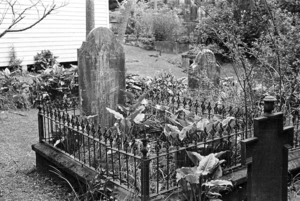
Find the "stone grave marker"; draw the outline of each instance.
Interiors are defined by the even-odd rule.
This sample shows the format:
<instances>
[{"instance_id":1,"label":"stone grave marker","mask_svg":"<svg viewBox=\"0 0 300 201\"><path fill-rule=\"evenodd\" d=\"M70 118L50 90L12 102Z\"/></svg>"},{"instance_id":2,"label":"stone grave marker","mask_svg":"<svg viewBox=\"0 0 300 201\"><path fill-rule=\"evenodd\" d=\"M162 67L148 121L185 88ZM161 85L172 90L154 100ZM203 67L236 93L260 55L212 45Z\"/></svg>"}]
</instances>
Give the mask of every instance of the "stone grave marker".
<instances>
[{"instance_id":1,"label":"stone grave marker","mask_svg":"<svg viewBox=\"0 0 300 201\"><path fill-rule=\"evenodd\" d=\"M196 21L198 17L198 7L194 4L192 4L190 8L190 21Z\"/></svg>"},{"instance_id":2,"label":"stone grave marker","mask_svg":"<svg viewBox=\"0 0 300 201\"><path fill-rule=\"evenodd\" d=\"M87 37L87 40L82 45L78 52L79 83L80 97L80 103L82 115L89 116L96 116L95 121L102 126L111 126L114 121L113 116L107 112L106 107L113 109L116 109L117 104L121 104L124 103L124 95L122 90L125 90L125 56L123 48L114 35L109 29L101 27L92 30Z\"/></svg>"},{"instance_id":3,"label":"stone grave marker","mask_svg":"<svg viewBox=\"0 0 300 201\"><path fill-rule=\"evenodd\" d=\"M198 89L202 87L201 84L203 77L206 76L212 81L215 86L219 85L220 77L220 67L217 63L214 54L211 50L207 49L204 49L198 53L194 61L191 65L189 69L188 76L188 85L190 89L194 90Z\"/></svg>"}]
</instances>

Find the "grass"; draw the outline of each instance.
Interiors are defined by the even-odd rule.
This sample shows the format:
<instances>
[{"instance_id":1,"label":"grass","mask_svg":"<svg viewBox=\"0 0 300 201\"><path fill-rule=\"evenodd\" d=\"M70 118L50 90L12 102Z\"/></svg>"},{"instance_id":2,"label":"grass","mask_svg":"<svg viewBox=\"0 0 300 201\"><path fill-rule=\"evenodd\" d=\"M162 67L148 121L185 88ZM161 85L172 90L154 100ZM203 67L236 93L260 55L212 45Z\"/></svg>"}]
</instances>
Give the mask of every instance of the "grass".
<instances>
[{"instance_id":1,"label":"grass","mask_svg":"<svg viewBox=\"0 0 300 201\"><path fill-rule=\"evenodd\" d=\"M56 179L53 179L38 173L35 168L35 154L31 149L31 145L38 141L37 128L37 110L33 109L32 110L20 111L0 111L0 124L1 128L0 133L0 153L1 151L0 160L0 201L4 200L7 201L25 201L54 200L52 201L61 200L68 200L72 198L70 189L66 188L65 183Z\"/></svg>"}]
</instances>

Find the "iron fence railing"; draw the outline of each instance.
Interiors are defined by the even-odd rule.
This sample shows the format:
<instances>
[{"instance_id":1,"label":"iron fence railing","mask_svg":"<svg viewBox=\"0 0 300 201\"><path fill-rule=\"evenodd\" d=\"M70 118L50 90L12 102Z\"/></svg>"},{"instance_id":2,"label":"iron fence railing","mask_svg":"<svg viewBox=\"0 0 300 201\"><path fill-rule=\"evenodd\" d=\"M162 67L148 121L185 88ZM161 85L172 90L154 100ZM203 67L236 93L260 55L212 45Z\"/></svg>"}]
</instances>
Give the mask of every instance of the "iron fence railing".
<instances>
[{"instance_id":1,"label":"iron fence railing","mask_svg":"<svg viewBox=\"0 0 300 201\"><path fill-rule=\"evenodd\" d=\"M261 111L258 110L250 115L245 115L244 111L237 108L230 107L228 108L216 104L194 101L188 98L176 97L152 97L153 104L167 105L170 110L174 112L181 107L194 112L198 115L211 119L220 114L222 117L231 116L235 117L232 124L224 125L221 123L215 123L210 130L197 131L187 134L183 140L178 137L163 137L163 134L149 136L146 129L136 129L136 136L122 136L111 129L104 128L75 114L69 112L62 107L56 107L52 104L45 104L40 107L38 115L39 129L39 138L40 142L45 143L69 156L73 159L94 170L103 173L109 180L130 192L136 193L143 200L147 200L178 188L176 180L176 169L182 167L193 165L188 156L186 151L195 151L203 155L223 151L227 151L223 156L226 161L224 166L225 172L231 171L235 168L240 167L242 163L242 154L241 141L253 136L253 131L252 126L254 117L258 116ZM294 114L286 119L286 125L295 125L294 144L294 148L299 147L299 119L298 114Z\"/></svg>"},{"instance_id":2,"label":"iron fence railing","mask_svg":"<svg viewBox=\"0 0 300 201\"><path fill-rule=\"evenodd\" d=\"M89 121L83 119L79 116L74 116L64 111L56 109L48 105L44 105L39 111L39 133L40 141L49 145L59 150L88 167L105 173L106 177L116 184L123 187L128 190L136 192L141 198L146 199L168 192L177 188L175 169L185 166L191 166L192 164L185 151L196 151L204 155L211 153L222 151L227 151L224 159L226 159L226 169L240 165L240 155L241 150L240 141L245 138L244 127L237 124L232 128L229 127L218 129L188 134L184 140L180 140L178 137L160 138L149 138L146 133L139 133L140 138L134 138L123 137L108 129L102 128L95 125Z\"/></svg>"}]
</instances>

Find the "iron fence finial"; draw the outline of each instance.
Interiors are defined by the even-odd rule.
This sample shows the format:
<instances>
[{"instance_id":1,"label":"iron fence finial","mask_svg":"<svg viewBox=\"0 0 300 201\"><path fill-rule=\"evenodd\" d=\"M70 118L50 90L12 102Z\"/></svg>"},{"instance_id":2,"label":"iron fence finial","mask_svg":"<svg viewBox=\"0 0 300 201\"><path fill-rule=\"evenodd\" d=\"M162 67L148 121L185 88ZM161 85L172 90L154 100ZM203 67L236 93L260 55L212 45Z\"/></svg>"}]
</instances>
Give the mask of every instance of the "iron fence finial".
<instances>
[{"instance_id":1,"label":"iron fence finial","mask_svg":"<svg viewBox=\"0 0 300 201\"><path fill-rule=\"evenodd\" d=\"M264 114L266 115L270 115L274 109L275 106L276 98L272 96L267 95L269 96L267 96L263 99L264 103Z\"/></svg>"}]
</instances>

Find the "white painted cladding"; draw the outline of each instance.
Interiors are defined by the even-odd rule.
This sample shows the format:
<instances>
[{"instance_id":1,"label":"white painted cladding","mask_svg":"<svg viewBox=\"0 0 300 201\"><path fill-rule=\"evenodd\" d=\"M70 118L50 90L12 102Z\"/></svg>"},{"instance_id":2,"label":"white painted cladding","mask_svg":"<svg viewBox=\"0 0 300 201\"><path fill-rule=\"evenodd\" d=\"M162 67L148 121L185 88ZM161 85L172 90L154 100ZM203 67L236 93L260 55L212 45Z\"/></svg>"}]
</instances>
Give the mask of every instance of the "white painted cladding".
<instances>
[{"instance_id":1,"label":"white painted cladding","mask_svg":"<svg viewBox=\"0 0 300 201\"><path fill-rule=\"evenodd\" d=\"M48 16L41 22L31 29L27 30L23 32L9 33L0 38L0 67L7 66L9 62L9 51L13 45L15 48L17 58L22 59L22 65L34 64L33 57L42 50L49 50L56 56L58 56L58 62L64 62L77 61L77 50L85 39L86 33L86 20L85 16L86 12L85 8L86 4L86 0L55 0L55 4L59 5L64 2L68 3L67 5L55 11ZM95 0L95 27L105 27L109 28L109 13L108 0ZM8 10L5 18L1 25L1 15L6 11L7 5L6 5L0 1L0 34L5 27L9 26L12 17L11 10ZM37 18L37 14L36 9L32 9L26 12L25 19L19 23L18 27L24 27ZM22 10L27 7L28 0L18 0L23 4L17 4L16 9ZM43 0L44 5L51 4L54 0Z\"/></svg>"}]
</instances>

